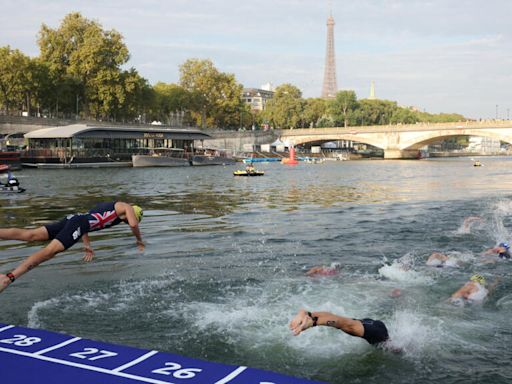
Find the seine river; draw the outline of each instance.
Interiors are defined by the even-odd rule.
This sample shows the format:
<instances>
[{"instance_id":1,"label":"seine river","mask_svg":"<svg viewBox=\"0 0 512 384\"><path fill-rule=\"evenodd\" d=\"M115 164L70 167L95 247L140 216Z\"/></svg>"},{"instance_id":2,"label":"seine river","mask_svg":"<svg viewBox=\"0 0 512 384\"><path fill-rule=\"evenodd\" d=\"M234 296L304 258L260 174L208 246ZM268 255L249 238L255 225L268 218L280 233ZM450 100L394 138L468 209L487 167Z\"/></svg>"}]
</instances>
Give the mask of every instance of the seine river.
<instances>
[{"instance_id":1,"label":"seine river","mask_svg":"<svg viewBox=\"0 0 512 384\"><path fill-rule=\"evenodd\" d=\"M484 167L474 167L470 158L409 161L374 160L301 164L295 167L272 164L257 166L266 172L264 177L236 178L231 175L238 166L147 169L25 170L16 173L27 193L1 196L0 226L32 227L58 219L68 213L85 211L98 202L116 200L138 203L146 210L141 229L147 245L144 253L139 252L126 224L90 235L97 256L91 264L83 263L81 243L22 277L0 295L0 322L52 330L92 339L169 352L223 363L244 365L331 383L510 383L512 379L512 262L485 263L480 253L500 241L512 241L512 158L483 158ZM382 319L388 326L393 345L402 349L401 354L375 348L364 341L328 327L316 327L294 338L287 325L299 308L329 311L350 317ZM481 305L454 306L444 301L476 271L491 281L499 275L502 279L493 295ZM6 272L44 244L27 244L15 241L0 241L0 270ZM447 269L425 267L425 261L432 251L447 252L462 262L462 267ZM341 275L318 278L307 277L304 272L311 266L341 262ZM467 229L461 224L468 215L483 218ZM389 292L399 287L403 295L394 299Z\"/></svg>"}]
</instances>

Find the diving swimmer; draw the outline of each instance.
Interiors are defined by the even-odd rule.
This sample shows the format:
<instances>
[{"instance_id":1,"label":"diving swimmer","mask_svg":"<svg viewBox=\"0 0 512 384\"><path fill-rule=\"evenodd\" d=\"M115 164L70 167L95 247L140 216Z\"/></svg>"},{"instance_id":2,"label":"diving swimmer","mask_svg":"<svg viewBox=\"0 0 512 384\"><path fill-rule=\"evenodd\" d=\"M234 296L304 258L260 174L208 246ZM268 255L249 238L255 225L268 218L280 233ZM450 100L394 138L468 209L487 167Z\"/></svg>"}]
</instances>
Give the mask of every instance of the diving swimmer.
<instances>
[{"instance_id":1,"label":"diving swimmer","mask_svg":"<svg viewBox=\"0 0 512 384\"><path fill-rule=\"evenodd\" d=\"M69 248L82 239L84 246L85 253L83 260L87 262L93 261L94 253L87 233L108 228L123 222L129 225L136 240L136 244L139 250L143 251L145 246L139 229L139 224L143 216L143 211L139 206L121 202L107 202L98 204L86 214L71 214L57 222L52 223L33 229L26 229L14 228L0 229L0 239L30 241L43 241L50 240L49 244L44 248L36 252L27 258L12 271L6 274L0 274L0 292L17 279L27 272L44 262L51 259L57 254Z\"/></svg>"},{"instance_id":2,"label":"diving swimmer","mask_svg":"<svg viewBox=\"0 0 512 384\"><path fill-rule=\"evenodd\" d=\"M295 336L312 327L319 326L327 326L336 328L352 336L359 337L365 339L369 344L378 346L385 342L389 339L388 331L383 321L366 318L359 320L336 315L328 312L309 312L302 308L291 321L289 327Z\"/></svg>"}]
</instances>

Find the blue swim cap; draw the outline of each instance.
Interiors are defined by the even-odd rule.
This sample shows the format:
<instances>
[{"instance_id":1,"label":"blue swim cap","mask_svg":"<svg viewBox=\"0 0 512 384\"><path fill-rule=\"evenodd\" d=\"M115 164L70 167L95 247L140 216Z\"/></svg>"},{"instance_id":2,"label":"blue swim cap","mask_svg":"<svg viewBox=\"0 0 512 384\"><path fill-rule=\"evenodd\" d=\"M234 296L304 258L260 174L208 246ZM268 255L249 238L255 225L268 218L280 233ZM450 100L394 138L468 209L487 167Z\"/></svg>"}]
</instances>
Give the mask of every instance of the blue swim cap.
<instances>
[{"instance_id":1,"label":"blue swim cap","mask_svg":"<svg viewBox=\"0 0 512 384\"><path fill-rule=\"evenodd\" d=\"M499 247L503 247L507 250L509 250L510 246L509 244L505 242L501 242L500 244L499 242Z\"/></svg>"}]
</instances>

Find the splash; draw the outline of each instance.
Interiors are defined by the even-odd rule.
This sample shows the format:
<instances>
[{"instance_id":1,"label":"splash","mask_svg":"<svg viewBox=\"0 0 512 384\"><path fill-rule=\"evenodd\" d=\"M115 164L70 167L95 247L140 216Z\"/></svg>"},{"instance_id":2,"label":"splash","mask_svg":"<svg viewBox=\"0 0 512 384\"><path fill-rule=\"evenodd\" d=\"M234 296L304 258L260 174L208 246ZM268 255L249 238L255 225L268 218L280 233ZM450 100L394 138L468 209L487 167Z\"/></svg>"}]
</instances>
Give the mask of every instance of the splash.
<instances>
[{"instance_id":1,"label":"splash","mask_svg":"<svg viewBox=\"0 0 512 384\"><path fill-rule=\"evenodd\" d=\"M402 263L400 260L394 260L392 264L381 267L378 271L381 276L387 279L394 281L401 282L413 285L422 284L432 284L433 280L432 278L419 272L414 270L407 264Z\"/></svg>"},{"instance_id":2,"label":"splash","mask_svg":"<svg viewBox=\"0 0 512 384\"><path fill-rule=\"evenodd\" d=\"M415 312L403 310L399 310L394 313L392 318L386 322L390 338L390 340L386 343L386 347L393 351L400 351L408 357L417 358L430 352L438 349L439 345L442 341L443 333L439 322L430 317Z\"/></svg>"}]
</instances>

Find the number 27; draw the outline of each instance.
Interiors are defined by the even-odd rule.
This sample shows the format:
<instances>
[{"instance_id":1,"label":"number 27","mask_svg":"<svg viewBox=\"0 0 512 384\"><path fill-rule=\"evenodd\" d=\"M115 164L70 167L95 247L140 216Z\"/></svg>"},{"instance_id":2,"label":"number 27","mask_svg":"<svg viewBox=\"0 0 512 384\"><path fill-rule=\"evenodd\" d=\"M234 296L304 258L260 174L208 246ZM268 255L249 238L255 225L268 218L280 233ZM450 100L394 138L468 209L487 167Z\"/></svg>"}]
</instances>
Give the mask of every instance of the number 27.
<instances>
[{"instance_id":1,"label":"number 27","mask_svg":"<svg viewBox=\"0 0 512 384\"><path fill-rule=\"evenodd\" d=\"M112 357L117 355L117 353L104 350L99 350L95 348L84 348L84 351L70 354L70 356L71 356L82 359L86 359L90 361L93 361L98 360L104 358ZM96 354L99 353L99 355L92 357L87 356L89 355L94 355Z\"/></svg>"}]
</instances>

